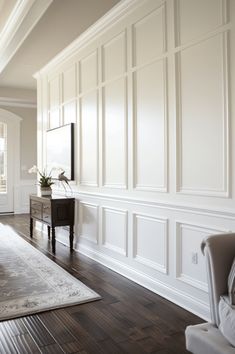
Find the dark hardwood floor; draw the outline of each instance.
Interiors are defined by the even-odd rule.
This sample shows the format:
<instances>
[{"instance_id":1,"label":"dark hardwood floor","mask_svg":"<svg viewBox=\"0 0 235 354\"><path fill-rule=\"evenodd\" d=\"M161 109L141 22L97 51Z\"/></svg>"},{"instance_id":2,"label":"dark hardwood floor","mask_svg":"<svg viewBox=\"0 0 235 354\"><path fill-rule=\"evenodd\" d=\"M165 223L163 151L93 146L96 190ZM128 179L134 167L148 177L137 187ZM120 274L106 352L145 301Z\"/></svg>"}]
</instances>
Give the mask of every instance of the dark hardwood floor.
<instances>
[{"instance_id":1,"label":"dark hardwood floor","mask_svg":"<svg viewBox=\"0 0 235 354\"><path fill-rule=\"evenodd\" d=\"M29 215L23 215L11 216L0 216L0 223L9 225L28 241L84 283L102 296L102 300L56 310L8 321L0 322L0 353L8 354L19 353L51 353L107 354L130 353L136 354L153 353L163 354L186 353L184 335L185 327L189 324L196 324L204 321L172 303L84 256L74 251L71 255L69 249L57 242L56 247L56 256L51 255L51 246L45 235L37 231L32 243L29 237Z\"/></svg>"}]
</instances>

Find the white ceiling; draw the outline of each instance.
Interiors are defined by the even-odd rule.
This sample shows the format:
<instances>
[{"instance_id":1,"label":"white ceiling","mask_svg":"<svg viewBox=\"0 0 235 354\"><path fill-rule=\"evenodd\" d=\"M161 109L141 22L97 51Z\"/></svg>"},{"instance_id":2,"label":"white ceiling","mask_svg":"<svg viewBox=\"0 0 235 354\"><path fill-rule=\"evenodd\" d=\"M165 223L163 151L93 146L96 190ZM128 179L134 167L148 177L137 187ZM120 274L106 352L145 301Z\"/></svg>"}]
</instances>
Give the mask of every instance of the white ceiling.
<instances>
[{"instance_id":1,"label":"white ceiling","mask_svg":"<svg viewBox=\"0 0 235 354\"><path fill-rule=\"evenodd\" d=\"M0 0L0 87L31 89L36 89L36 80L31 76L41 68L58 53L75 39L91 25L95 22L114 6L120 0ZM11 29L10 18L13 17L15 22ZM18 6L18 14L20 4L21 10L20 15L15 14ZM5 42L3 41L5 33L7 36Z\"/></svg>"}]
</instances>

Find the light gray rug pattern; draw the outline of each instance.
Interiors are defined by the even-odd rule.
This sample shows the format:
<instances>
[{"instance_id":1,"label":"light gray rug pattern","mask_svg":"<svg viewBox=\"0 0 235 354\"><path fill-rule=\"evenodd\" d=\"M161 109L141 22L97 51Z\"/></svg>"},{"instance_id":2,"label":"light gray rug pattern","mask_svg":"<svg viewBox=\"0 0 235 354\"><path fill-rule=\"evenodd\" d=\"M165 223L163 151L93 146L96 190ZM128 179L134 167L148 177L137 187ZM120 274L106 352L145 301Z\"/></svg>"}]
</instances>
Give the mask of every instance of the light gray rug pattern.
<instances>
[{"instance_id":1,"label":"light gray rug pattern","mask_svg":"<svg viewBox=\"0 0 235 354\"><path fill-rule=\"evenodd\" d=\"M0 224L0 320L4 320L31 314L62 307L78 304L99 299L100 296L51 260L20 237L8 226Z\"/></svg>"}]
</instances>

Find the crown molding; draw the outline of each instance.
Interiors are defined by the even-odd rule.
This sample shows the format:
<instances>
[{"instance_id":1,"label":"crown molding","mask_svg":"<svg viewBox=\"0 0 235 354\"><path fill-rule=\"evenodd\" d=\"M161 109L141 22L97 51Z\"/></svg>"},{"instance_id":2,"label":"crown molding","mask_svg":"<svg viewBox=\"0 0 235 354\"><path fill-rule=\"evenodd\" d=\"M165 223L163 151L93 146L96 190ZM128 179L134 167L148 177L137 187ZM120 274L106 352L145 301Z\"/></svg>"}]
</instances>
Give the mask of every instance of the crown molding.
<instances>
[{"instance_id":1,"label":"crown molding","mask_svg":"<svg viewBox=\"0 0 235 354\"><path fill-rule=\"evenodd\" d=\"M37 108L37 102L32 100L28 100L16 98L6 97L0 97L0 106L12 107L16 107L33 108Z\"/></svg>"},{"instance_id":2,"label":"crown molding","mask_svg":"<svg viewBox=\"0 0 235 354\"><path fill-rule=\"evenodd\" d=\"M139 7L143 4L145 0L121 0L103 16L92 25L85 31L76 39L50 61L42 68L33 75L34 79L39 79L41 74L47 73L51 70L53 70L62 63L72 57L76 52L78 50L85 46L89 40L94 39L100 35L105 31L108 26L113 25L125 16L134 9Z\"/></svg>"},{"instance_id":3,"label":"crown molding","mask_svg":"<svg viewBox=\"0 0 235 354\"><path fill-rule=\"evenodd\" d=\"M54 0L18 0L3 29L0 34L0 74L19 48L48 7L52 2Z\"/></svg>"}]
</instances>

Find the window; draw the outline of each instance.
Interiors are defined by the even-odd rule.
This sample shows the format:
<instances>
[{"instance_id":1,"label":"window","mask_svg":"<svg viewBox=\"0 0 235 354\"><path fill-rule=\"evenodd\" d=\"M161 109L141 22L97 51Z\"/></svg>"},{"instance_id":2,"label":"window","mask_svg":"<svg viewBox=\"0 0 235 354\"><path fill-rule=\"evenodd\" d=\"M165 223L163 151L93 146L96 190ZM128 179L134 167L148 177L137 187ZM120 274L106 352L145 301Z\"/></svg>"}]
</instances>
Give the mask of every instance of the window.
<instances>
[{"instance_id":1,"label":"window","mask_svg":"<svg viewBox=\"0 0 235 354\"><path fill-rule=\"evenodd\" d=\"M4 123L0 122L0 193L6 193L7 191L7 125Z\"/></svg>"}]
</instances>

